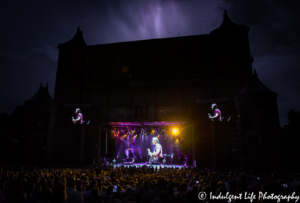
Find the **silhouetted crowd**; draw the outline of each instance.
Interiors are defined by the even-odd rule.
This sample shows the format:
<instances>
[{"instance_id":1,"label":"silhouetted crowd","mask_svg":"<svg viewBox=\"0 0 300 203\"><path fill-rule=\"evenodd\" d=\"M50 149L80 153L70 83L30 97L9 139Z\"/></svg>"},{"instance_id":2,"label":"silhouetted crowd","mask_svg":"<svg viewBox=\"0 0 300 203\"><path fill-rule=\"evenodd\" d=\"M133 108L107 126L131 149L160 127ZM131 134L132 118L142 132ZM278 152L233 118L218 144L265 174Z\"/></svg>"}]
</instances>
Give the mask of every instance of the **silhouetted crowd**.
<instances>
[{"instance_id":1,"label":"silhouetted crowd","mask_svg":"<svg viewBox=\"0 0 300 203\"><path fill-rule=\"evenodd\" d=\"M258 194L260 192L265 192L283 195L293 194L299 195L300 183L300 173L287 173L272 171L265 172L216 170L211 169L183 168L166 168L143 166L144 167L132 166L128 167L120 166L115 167L107 165L100 166L96 165L87 165L79 167L71 166L49 166L45 167L1 165L0 196L0 202L17 203L105 203L121 202L130 203L182 203L229 202L229 199L211 199L211 194L216 196L220 194L224 195L252 194ZM251 202L279 202L274 200L268 200L256 198ZM250 202L250 199L234 199L230 202ZM205 198L198 193L203 193L207 194ZM287 202L287 200L282 200L281 202Z\"/></svg>"}]
</instances>

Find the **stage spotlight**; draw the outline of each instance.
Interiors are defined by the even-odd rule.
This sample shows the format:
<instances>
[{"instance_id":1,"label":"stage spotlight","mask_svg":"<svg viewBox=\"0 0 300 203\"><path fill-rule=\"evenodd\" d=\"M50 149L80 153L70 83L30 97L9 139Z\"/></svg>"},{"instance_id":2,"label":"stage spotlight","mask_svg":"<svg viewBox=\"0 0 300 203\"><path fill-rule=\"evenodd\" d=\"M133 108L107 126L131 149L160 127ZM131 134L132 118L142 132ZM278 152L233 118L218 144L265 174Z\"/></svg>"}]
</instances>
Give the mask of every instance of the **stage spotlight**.
<instances>
[{"instance_id":1,"label":"stage spotlight","mask_svg":"<svg viewBox=\"0 0 300 203\"><path fill-rule=\"evenodd\" d=\"M172 135L176 135L175 136L179 135L179 129L177 128L173 128L172 131Z\"/></svg>"}]
</instances>

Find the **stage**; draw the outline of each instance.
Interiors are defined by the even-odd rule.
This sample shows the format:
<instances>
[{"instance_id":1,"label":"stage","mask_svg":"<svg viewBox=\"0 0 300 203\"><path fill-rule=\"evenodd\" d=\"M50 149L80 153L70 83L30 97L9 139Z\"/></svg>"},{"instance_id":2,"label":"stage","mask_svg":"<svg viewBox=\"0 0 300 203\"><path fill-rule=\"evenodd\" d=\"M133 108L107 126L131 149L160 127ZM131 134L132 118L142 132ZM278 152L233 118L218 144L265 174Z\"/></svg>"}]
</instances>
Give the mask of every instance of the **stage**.
<instances>
[{"instance_id":1,"label":"stage","mask_svg":"<svg viewBox=\"0 0 300 203\"><path fill-rule=\"evenodd\" d=\"M179 164L149 164L148 162L140 163L136 163L132 164L131 162L125 162L121 163L112 164L115 168L122 167L120 166L129 167L133 167L131 166L140 167L151 167L160 169L161 168L180 168L178 169L187 168L192 168L192 166L190 166L186 165L186 166L182 164L181 165Z\"/></svg>"}]
</instances>

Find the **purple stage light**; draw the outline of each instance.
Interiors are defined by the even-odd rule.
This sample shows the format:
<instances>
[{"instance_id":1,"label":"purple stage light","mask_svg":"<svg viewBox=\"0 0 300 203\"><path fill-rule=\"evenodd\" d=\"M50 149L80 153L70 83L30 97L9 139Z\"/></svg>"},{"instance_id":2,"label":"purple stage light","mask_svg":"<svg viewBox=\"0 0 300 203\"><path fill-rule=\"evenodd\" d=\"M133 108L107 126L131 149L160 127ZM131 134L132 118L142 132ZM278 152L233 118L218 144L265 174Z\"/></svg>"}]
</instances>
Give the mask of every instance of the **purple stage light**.
<instances>
[{"instance_id":1,"label":"purple stage light","mask_svg":"<svg viewBox=\"0 0 300 203\"><path fill-rule=\"evenodd\" d=\"M129 157L129 149L126 149L125 152L126 156Z\"/></svg>"},{"instance_id":2,"label":"purple stage light","mask_svg":"<svg viewBox=\"0 0 300 203\"><path fill-rule=\"evenodd\" d=\"M178 121L167 122L163 121L157 121L153 122L144 122L144 126L162 126L179 125L184 124L184 122ZM107 124L114 126L118 126L122 127L126 126L128 129L128 126L139 126L142 124L139 122L110 122Z\"/></svg>"}]
</instances>

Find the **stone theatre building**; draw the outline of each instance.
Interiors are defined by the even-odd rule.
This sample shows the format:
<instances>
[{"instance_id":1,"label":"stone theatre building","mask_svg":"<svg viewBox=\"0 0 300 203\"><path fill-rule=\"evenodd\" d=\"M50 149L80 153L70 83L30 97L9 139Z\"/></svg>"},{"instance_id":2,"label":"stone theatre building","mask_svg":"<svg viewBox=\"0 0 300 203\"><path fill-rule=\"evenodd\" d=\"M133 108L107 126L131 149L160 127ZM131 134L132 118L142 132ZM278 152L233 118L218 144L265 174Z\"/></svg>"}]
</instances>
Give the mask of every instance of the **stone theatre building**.
<instances>
[{"instance_id":1,"label":"stone theatre building","mask_svg":"<svg viewBox=\"0 0 300 203\"><path fill-rule=\"evenodd\" d=\"M54 97L52 102L49 98L51 105L45 105L51 115L48 121L48 131L44 132L40 147L35 140L30 141L36 145L32 149L37 160L43 157L47 162L64 163L87 163L100 162L102 157L115 158L115 140L111 133L114 128L154 129L168 129L174 126L180 127L183 154L189 154L189 162L196 161L198 167L249 167L263 164L267 161L268 165L272 165L278 151L277 139L280 128L279 124L276 94L263 85L252 66L253 59L250 49L248 35L250 28L244 25L238 25L232 22L225 11L222 24L208 34L107 44L99 45L86 45L83 37L83 33L79 28L73 38L69 41L58 45L59 53ZM215 119L214 121L208 118L212 103L216 103L226 119L221 122ZM76 108L80 108L85 120L91 120L90 125L74 125L71 120ZM30 136L31 130L27 129L29 139L37 139L38 133L34 136ZM37 151L46 150L43 154Z\"/></svg>"}]
</instances>

